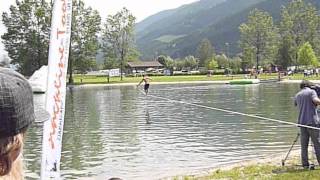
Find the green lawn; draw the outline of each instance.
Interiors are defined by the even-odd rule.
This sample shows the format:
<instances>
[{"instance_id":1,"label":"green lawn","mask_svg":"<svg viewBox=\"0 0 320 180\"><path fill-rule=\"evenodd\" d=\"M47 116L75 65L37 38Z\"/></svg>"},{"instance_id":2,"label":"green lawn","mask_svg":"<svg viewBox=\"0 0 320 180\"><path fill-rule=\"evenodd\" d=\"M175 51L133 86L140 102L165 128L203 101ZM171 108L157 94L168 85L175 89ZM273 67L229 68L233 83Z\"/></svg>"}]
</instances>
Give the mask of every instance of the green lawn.
<instances>
[{"instance_id":1,"label":"green lawn","mask_svg":"<svg viewBox=\"0 0 320 180\"><path fill-rule=\"evenodd\" d=\"M228 76L224 75L213 75L209 77L206 75L190 75L168 76L151 76L152 80L151 82L172 82L193 81L220 81L236 79L243 79L244 75L237 74L237 75ZM107 78L107 77L96 76L90 75L74 75L74 84L104 84L108 83ZM121 83L137 83L143 78L141 77L123 77L123 79L121 82L120 77L111 77L109 81L110 84ZM306 77L308 78L303 77L303 74L295 74L292 76L288 76L284 77L285 79L298 80L306 79L311 80L320 80L320 76L318 77L314 76ZM277 73L274 73L270 74L263 74L258 77L258 78L263 80L266 79L274 79L278 78L278 77Z\"/></svg>"},{"instance_id":2,"label":"green lawn","mask_svg":"<svg viewBox=\"0 0 320 180\"><path fill-rule=\"evenodd\" d=\"M181 76L151 76L152 80L151 82L172 82L193 81L217 81L237 79L243 79L245 75L234 75L230 76L220 75L213 75L209 77L205 75L185 75ZM74 78L74 83L77 84L105 84L108 82L106 77L87 75L75 75ZM141 77L123 77L123 81L120 81L120 77L111 77L109 81L110 84L119 83L137 83L143 78ZM259 77L261 79L270 79L277 78L277 74L264 74Z\"/></svg>"},{"instance_id":3,"label":"green lawn","mask_svg":"<svg viewBox=\"0 0 320 180\"><path fill-rule=\"evenodd\" d=\"M299 155L295 155L286 162L286 166L282 167L279 162L251 163L251 165L245 166L241 166L237 167L227 170L223 170L219 169L211 172L206 175L200 176L202 175L194 176L181 176L172 178L175 180L214 180L240 180L238 179L245 180L316 180L320 179L320 169L318 165L315 170L306 170L301 167L296 165L300 162ZM280 161L277 159L273 159L273 161ZM274 165L278 163L279 165Z\"/></svg>"},{"instance_id":4,"label":"green lawn","mask_svg":"<svg viewBox=\"0 0 320 180\"><path fill-rule=\"evenodd\" d=\"M299 167L295 166L283 167L272 165L251 165L251 166L232 168L234 169L223 171L221 170L217 170L210 174L206 176L196 176L198 177L192 176L179 177L173 178L177 180L179 179L190 180L211 180L215 179L220 180L258 180L316 180L320 179L320 169L310 170L305 170Z\"/></svg>"},{"instance_id":5,"label":"green lawn","mask_svg":"<svg viewBox=\"0 0 320 180\"><path fill-rule=\"evenodd\" d=\"M298 80L304 79L311 80L320 80L320 76L316 77L314 74L314 76L304 77L303 74L294 74L294 76L288 76L287 79Z\"/></svg>"}]
</instances>

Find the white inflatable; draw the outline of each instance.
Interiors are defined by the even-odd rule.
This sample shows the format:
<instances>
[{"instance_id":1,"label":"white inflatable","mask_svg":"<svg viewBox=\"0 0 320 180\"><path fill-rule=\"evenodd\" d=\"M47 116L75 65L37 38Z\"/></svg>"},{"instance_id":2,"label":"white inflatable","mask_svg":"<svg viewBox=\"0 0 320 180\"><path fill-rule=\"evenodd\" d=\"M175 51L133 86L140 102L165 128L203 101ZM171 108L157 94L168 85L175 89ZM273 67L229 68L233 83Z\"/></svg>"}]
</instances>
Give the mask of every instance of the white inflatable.
<instances>
[{"instance_id":1,"label":"white inflatable","mask_svg":"<svg viewBox=\"0 0 320 180\"><path fill-rule=\"evenodd\" d=\"M47 81L48 67L46 66L42 66L39 70L35 71L33 75L28 80L31 86L34 93L45 93L47 89Z\"/></svg>"}]
</instances>

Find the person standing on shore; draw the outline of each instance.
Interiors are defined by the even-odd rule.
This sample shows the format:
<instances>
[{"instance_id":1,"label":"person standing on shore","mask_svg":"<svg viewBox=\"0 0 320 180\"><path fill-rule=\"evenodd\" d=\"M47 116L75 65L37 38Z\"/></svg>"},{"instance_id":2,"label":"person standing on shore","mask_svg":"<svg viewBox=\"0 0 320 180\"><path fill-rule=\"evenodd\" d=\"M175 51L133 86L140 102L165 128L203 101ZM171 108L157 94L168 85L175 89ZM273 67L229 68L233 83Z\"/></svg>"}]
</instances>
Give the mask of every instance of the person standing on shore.
<instances>
[{"instance_id":1,"label":"person standing on shore","mask_svg":"<svg viewBox=\"0 0 320 180\"><path fill-rule=\"evenodd\" d=\"M144 74L142 79L137 86L140 86L141 83L144 82L144 89L146 96L148 94L148 90L150 86L150 80L153 80L145 74Z\"/></svg>"},{"instance_id":2,"label":"person standing on shore","mask_svg":"<svg viewBox=\"0 0 320 180\"><path fill-rule=\"evenodd\" d=\"M295 106L297 106L299 110L298 124L316 127L320 128L320 121L318 116L316 107L320 104L320 100L316 93L316 91L310 88L312 85L312 83L306 80L303 80L300 85L300 91L295 95L294 102ZM308 149L309 141L310 137L313 143L318 163L320 164L320 131L318 130L305 127L300 127L300 131L301 137L300 135L301 147L301 155L302 165L305 169L309 168L308 153Z\"/></svg>"}]
</instances>

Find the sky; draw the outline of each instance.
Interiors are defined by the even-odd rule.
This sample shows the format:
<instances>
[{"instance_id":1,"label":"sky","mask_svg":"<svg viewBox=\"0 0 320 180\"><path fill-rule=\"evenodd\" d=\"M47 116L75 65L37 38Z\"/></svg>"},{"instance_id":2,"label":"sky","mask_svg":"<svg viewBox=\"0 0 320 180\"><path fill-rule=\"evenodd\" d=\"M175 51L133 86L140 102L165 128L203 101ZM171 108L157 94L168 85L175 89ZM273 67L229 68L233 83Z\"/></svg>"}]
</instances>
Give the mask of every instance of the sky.
<instances>
[{"instance_id":1,"label":"sky","mask_svg":"<svg viewBox=\"0 0 320 180\"><path fill-rule=\"evenodd\" d=\"M149 16L161 11L164 10L176 8L182 5L194 2L199 0L84 0L85 4L92 7L94 9L98 10L102 17L103 23L107 15L114 14L120 10L125 7L131 11L133 15L137 18L137 22L138 22ZM1 16L4 11L8 12L10 5L15 4L15 0L1 0L0 11ZM1 19L0 26L0 36L5 32L5 28L3 25ZM4 52L3 45L0 41L0 57Z\"/></svg>"}]
</instances>

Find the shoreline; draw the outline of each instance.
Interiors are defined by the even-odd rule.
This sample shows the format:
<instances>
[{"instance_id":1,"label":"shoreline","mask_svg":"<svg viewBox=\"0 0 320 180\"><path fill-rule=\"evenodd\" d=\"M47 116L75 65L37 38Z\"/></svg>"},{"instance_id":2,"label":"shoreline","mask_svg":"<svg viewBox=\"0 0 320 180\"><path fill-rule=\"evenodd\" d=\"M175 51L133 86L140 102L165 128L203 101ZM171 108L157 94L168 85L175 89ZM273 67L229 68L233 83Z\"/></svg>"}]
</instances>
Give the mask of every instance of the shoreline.
<instances>
[{"instance_id":1,"label":"shoreline","mask_svg":"<svg viewBox=\"0 0 320 180\"><path fill-rule=\"evenodd\" d=\"M151 85L155 85L178 84L229 84L229 81L225 81L221 80L222 81L188 81L164 82L154 82L150 83ZM113 83L109 84L108 83L104 84L87 84L71 85L67 85L67 87L75 87L79 88L88 87L101 87L124 86L137 86L138 83Z\"/></svg>"},{"instance_id":2,"label":"shoreline","mask_svg":"<svg viewBox=\"0 0 320 180\"><path fill-rule=\"evenodd\" d=\"M282 167L281 163L287 152L282 152L284 153L278 153L269 155L269 157L263 157L258 159L258 158L248 160L244 160L237 163L227 165L223 165L211 168L209 168L192 172L184 174L179 174L175 176L167 177L159 179L160 180L184 179L186 176L194 178L201 178L207 176L209 176L214 173L218 171L228 171L233 169L234 168L239 168L251 166L255 165L259 166L260 165L273 165L277 166ZM293 160L299 158L300 158L300 150L298 147L297 149L293 149L290 153L285 165L286 167L295 165Z\"/></svg>"},{"instance_id":3,"label":"shoreline","mask_svg":"<svg viewBox=\"0 0 320 180\"><path fill-rule=\"evenodd\" d=\"M218 80L216 81L183 81L165 82L154 82L150 83L152 86L152 84L159 85L179 84L230 84L230 80ZM87 87L100 87L125 86L135 86L139 83L112 83L110 84L106 83L102 84L96 83L98 84L82 84L72 85L68 85L66 86L71 88L74 87L80 88ZM286 84L291 83L296 84L301 82L303 80L294 80L286 79L275 83L284 83ZM320 80L309 80L312 82L318 84L320 84ZM250 85L249 83L248 85Z\"/></svg>"}]
</instances>

